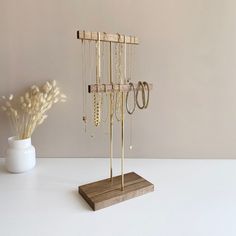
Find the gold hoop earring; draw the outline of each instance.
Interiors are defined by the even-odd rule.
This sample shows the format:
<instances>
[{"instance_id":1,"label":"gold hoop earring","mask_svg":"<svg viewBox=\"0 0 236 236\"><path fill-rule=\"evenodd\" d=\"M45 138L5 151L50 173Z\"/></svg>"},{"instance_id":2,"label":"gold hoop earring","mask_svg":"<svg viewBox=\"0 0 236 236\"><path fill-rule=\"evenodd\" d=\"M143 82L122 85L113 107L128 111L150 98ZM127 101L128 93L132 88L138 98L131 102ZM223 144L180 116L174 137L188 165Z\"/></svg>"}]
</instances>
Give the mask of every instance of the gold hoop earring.
<instances>
[{"instance_id":1,"label":"gold hoop earring","mask_svg":"<svg viewBox=\"0 0 236 236\"><path fill-rule=\"evenodd\" d=\"M145 105L145 89L143 83L144 82L139 81L137 86L136 99L136 103L139 108L140 109L144 109ZM142 94L142 106L139 104L138 99L139 89L141 86Z\"/></svg>"},{"instance_id":2,"label":"gold hoop earring","mask_svg":"<svg viewBox=\"0 0 236 236\"><path fill-rule=\"evenodd\" d=\"M147 90L147 99L145 94L145 97L146 99L144 109L146 109L148 107L149 101L150 90L149 85L145 80L143 83L145 89L146 86Z\"/></svg>"},{"instance_id":3,"label":"gold hoop earring","mask_svg":"<svg viewBox=\"0 0 236 236\"><path fill-rule=\"evenodd\" d=\"M129 84L130 88L127 93L126 96L126 109L128 113L128 114L132 115L134 113L136 106L135 89L134 85L131 81ZM133 97L134 101L133 108L134 109L130 110L128 104L128 100L129 94L131 90L133 90L133 94L134 98Z\"/></svg>"}]
</instances>

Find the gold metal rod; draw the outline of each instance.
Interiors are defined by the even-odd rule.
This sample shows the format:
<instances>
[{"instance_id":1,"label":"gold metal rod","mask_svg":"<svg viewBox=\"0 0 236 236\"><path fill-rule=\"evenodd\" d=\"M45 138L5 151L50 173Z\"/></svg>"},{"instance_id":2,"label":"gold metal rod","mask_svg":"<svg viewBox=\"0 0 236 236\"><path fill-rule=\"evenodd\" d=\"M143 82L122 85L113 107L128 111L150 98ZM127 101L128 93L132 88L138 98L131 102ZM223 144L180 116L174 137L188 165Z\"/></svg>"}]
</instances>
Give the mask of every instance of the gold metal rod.
<instances>
[{"instance_id":1,"label":"gold metal rod","mask_svg":"<svg viewBox=\"0 0 236 236\"><path fill-rule=\"evenodd\" d=\"M96 57L97 61L96 66L96 84L100 84L101 70L101 52L100 50L101 46L100 41L100 32L98 32L98 41L96 43Z\"/></svg>"},{"instance_id":2,"label":"gold metal rod","mask_svg":"<svg viewBox=\"0 0 236 236\"><path fill-rule=\"evenodd\" d=\"M121 95L122 95L121 104L121 138L122 144L121 167L121 189L123 192L124 188L124 154L125 156L124 151L125 153L124 148L124 98L125 94L122 90ZM121 82L121 84L127 83L126 82L126 38L124 35L124 77Z\"/></svg>"},{"instance_id":3,"label":"gold metal rod","mask_svg":"<svg viewBox=\"0 0 236 236\"><path fill-rule=\"evenodd\" d=\"M109 125L110 143L110 179L112 182L113 178L113 146L113 95L111 92L109 98ZM109 81L112 85L112 43L110 42L110 59L110 72Z\"/></svg>"},{"instance_id":4,"label":"gold metal rod","mask_svg":"<svg viewBox=\"0 0 236 236\"><path fill-rule=\"evenodd\" d=\"M126 83L127 82L126 77L127 77L126 74L126 70L127 72L126 67L127 63L126 58L126 49L127 51L126 42L126 36L124 36L124 43L125 41L124 46L124 79L123 83Z\"/></svg>"},{"instance_id":5,"label":"gold metal rod","mask_svg":"<svg viewBox=\"0 0 236 236\"><path fill-rule=\"evenodd\" d=\"M121 166L121 189L123 192L124 188L124 154L125 156L124 149L124 92L122 92L121 107L121 139L122 145Z\"/></svg>"}]
</instances>

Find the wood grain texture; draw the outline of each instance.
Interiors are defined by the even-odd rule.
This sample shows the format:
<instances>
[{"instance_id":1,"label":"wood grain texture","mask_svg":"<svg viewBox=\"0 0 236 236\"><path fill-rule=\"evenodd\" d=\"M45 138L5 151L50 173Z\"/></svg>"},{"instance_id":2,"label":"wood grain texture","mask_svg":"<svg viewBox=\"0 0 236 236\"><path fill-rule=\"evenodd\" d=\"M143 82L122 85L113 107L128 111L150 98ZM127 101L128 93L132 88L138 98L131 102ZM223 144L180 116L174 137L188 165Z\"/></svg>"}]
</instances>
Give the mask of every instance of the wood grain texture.
<instances>
[{"instance_id":1,"label":"wood grain texture","mask_svg":"<svg viewBox=\"0 0 236 236\"><path fill-rule=\"evenodd\" d=\"M135 45L139 44L139 41L137 37L135 36L128 36L116 33L117 34L113 34L104 32L100 32L100 41L109 42L120 43L135 44ZM82 31L77 31L77 38L83 40L90 40L97 41L98 39L98 32Z\"/></svg>"},{"instance_id":2,"label":"wood grain texture","mask_svg":"<svg viewBox=\"0 0 236 236\"><path fill-rule=\"evenodd\" d=\"M79 192L86 201L94 211L110 206L129 199L154 191L154 185L140 176L133 172L131 172L124 175L125 186L124 191L121 191L121 175L114 177L112 183L109 178L107 179L80 186L79 188Z\"/></svg>"}]
</instances>

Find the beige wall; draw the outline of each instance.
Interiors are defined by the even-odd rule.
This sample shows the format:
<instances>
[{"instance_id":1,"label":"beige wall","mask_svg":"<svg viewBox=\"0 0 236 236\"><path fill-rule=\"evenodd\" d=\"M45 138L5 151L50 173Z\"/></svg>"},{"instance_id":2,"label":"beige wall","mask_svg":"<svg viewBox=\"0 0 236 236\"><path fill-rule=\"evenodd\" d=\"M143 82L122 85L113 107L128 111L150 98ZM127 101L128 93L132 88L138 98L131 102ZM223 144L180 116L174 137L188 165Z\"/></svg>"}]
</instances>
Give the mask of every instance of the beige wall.
<instances>
[{"instance_id":1,"label":"beige wall","mask_svg":"<svg viewBox=\"0 0 236 236\"><path fill-rule=\"evenodd\" d=\"M99 130L94 139L84 136L81 118L82 112L80 42L76 38L76 30L81 29L97 31L116 32L136 35L142 40L136 55L136 79L152 81L155 87L152 93L150 107L148 111L136 113L134 120L134 148L132 152L127 150L127 155L132 157L175 158L181 157L188 158L230 158L236 156L236 72L235 68L236 60L236 2L232 0L149 0L142 1L134 0L66 0L62 1L50 0L0 0L0 94L17 93L29 85L51 79L56 79L69 98L67 103L59 105L50 112L48 120L37 131L32 138L39 157L73 157L96 156L100 157L106 155L108 150L108 138L104 130ZM0 155L3 155L7 138L10 134L7 121L4 115L0 112ZM119 155L119 150L116 146L115 154Z\"/></svg>"}]
</instances>

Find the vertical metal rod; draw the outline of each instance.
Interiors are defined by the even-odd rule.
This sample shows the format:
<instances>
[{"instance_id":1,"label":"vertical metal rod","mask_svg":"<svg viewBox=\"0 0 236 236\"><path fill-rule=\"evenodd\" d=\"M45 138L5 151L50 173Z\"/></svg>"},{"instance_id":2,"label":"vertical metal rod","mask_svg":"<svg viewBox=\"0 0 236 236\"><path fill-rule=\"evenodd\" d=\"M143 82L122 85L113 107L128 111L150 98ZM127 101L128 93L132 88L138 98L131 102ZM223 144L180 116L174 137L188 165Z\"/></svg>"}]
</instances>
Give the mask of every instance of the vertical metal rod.
<instances>
[{"instance_id":1,"label":"vertical metal rod","mask_svg":"<svg viewBox=\"0 0 236 236\"><path fill-rule=\"evenodd\" d=\"M126 93L122 92L121 107L121 140L122 144L121 167L121 189L123 192L124 188L124 158L125 154L124 135L124 98L125 94ZM126 83L126 38L124 35L124 77L121 83L124 84Z\"/></svg>"},{"instance_id":2,"label":"vertical metal rod","mask_svg":"<svg viewBox=\"0 0 236 236\"><path fill-rule=\"evenodd\" d=\"M98 32L98 41L96 43L96 61L97 59L96 68L96 83L98 84L100 83L101 73L101 49L100 36L100 32Z\"/></svg>"},{"instance_id":3,"label":"vertical metal rod","mask_svg":"<svg viewBox=\"0 0 236 236\"><path fill-rule=\"evenodd\" d=\"M123 192L124 188L124 154L125 156L124 149L124 92L122 92L121 107L121 134L122 148L121 165L121 189Z\"/></svg>"},{"instance_id":4,"label":"vertical metal rod","mask_svg":"<svg viewBox=\"0 0 236 236\"><path fill-rule=\"evenodd\" d=\"M112 182L113 178L113 160L113 92L110 92L109 99L109 126L110 144L110 179ZM112 43L110 42L110 60L109 58L110 64L110 73L109 80L111 85L112 83Z\"/></svg>"}]
</instances>

